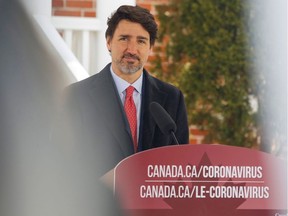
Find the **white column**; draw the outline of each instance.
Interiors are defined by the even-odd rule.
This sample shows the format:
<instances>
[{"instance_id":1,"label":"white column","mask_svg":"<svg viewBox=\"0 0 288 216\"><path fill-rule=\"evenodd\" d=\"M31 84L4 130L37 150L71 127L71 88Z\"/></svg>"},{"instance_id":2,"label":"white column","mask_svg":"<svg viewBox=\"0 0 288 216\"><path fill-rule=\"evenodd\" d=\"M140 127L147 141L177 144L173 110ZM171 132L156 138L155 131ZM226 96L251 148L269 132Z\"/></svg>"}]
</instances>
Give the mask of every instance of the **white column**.
<instances>
[{"instance_id":1,"label":"white column","mask_svg":"<svg viewBox=\"0 0 288 216\"><path fill-rule=\"evenodd\" d=\"M101 24L101 28L99 32L98 31L97 36L96 51L97 49L96 56L96 62L97 67L95 72L99 72L102 68L106 66L107 63L111 62L111 58L107 49L106 45L105 32L107 28L107 18L110 17L111 13L115 11L119 6L124 5L136 5L136 0L116 0L118 1L112 0L97 0L97 6L96 4L97 10L96 9L97 18L100 20Z\"/></svg>"},{"instance_id":2,"label":"white column","mask_svg":"<svg viewBox=\"0 0 288 216\"><path fill-rule=\"evenodd\" d=\"M72 30L65 30L63 33L63 38L69 48L72 50L72 45L73 35Z\"/></svg>"},{"instance_id":3,"label":"white column","mask_svg":"<svg viewBox=\"0 0 288 216\"><path fill-rule=\"evenodd\" d=\"M81 55L83 67L88 71L90 71L90 58L89 60L90 56L89 52L90 42L90 36L89 31L86 30L82 32L82 55Z\"/></svg>"}]
</instances>

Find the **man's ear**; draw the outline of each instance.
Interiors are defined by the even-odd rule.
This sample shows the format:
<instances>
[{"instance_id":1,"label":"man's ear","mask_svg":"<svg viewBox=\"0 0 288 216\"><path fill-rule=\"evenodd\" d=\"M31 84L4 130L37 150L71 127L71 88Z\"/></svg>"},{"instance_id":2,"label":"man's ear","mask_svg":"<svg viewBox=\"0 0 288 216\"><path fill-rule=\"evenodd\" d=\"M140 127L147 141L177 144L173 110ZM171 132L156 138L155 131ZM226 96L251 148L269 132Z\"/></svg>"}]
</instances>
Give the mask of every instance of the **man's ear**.
<instances>
[{"instance_id":1,"label":"man's ear","mask_svg":"<svg viewBox=\"0 0 288 216\"><path fill-rule=\"evenodd\" d=\"M108 35L108 37L106 37L106 46L109 52L111 52L111 39Z\"/></svg>"},{"instance_id":2,"label":"man's ear","mask_svg":"<svg viewBox=\"0 0 288 216\"><path fill-rule=\"evenodd\" d=\"M154 46L155 45L151 45L150 47L149 54L150 55L153 50Z\"/></svg>"}]
</instances>

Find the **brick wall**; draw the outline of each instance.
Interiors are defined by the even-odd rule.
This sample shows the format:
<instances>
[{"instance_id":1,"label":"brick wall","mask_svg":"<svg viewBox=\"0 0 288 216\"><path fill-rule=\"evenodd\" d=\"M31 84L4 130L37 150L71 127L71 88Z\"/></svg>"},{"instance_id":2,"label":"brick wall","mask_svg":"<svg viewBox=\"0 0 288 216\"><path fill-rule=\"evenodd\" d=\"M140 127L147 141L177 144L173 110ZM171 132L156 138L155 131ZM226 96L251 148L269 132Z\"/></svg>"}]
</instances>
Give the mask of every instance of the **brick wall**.
<instances>
[{"instance_id":1,"label":"brick wall","mask_svg":"<svg viewBox=\"0 0 288 216\"><path fill-rule=\"evenodd\" d=\"M189 131L189 143L192 144L199 144L203 143L205 136L206 134L207 136L207 131L201 130L200 131L197 127L193 126L190 126Z\"/></svg>"},{"instance_id":2,"label":"brick wall","mask_svg":"<svg viewBox=\"0 0 288 216\"><path fill-rule=\"evenodd\" d=\"M52 0L52 14L58 16L68 16L87 17L96 17L96 0Z\"/></svg>"},{"instance_id":3,"label":"brick wall","mask_svg":"<svg viewBox=\"0 0 288 216\"><path fill-rule=\"evenodd\" d=\"M155 15L156 9L155 11L155 6L157 5L161 5L169 3L170 0L137 0L137 4L142 7L147 8L150 12L151 10L151 13Z\"/></svg>"},{"instance_id":4,"label":"brick wall","mask_svg":"<svg viewBox=\"0 0 288 216\"><path fill-rule=\"evenodd\" d=\"M52 0L52 14L58 16L68 16L89 17L96 17L96 0ZM156 5L161 5L169 3L170 0L137 0L136 3L140 6L148 9L151 13L157 17L156 10ZM190 135L189 142L192 144L198 144L203 143L203 140L207 132L198 129L194 126L191 126L189 132L190 130ZM155 43L154 51L156 49L163 50L163 61L166 61L165 54L165 41ZM149 63L151 61L155 58L155 53L152 52L149 58L148 64L144 67L149 70L151 66Z\"/></svg>"},{"instance_id":5,"label":"brick wall","mask_svg":"<svg viewBox=\"0 0 288 216\"><path fill-rule=\"evenodd\" d=\"M96 0L52 0L52 14L58 16L69 16L88 17L95 17L96 15ZM155 14L155 5L167 4L170 0L137 0L136 3L140 6L148 9L153 14Z\"/></svg>"}]
</instances>

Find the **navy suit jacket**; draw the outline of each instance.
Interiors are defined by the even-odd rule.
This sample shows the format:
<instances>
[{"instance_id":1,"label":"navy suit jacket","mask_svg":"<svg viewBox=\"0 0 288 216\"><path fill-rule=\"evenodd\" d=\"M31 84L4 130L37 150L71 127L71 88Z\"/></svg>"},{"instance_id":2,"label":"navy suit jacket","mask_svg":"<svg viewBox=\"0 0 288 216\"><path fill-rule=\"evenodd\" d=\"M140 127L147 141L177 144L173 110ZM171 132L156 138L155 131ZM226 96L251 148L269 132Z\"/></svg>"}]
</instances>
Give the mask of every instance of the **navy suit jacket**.
<instances>
[{"instance_id":1,"label":"navy suit jacket","mask_svg":"<svg viewBox=\"0 0 288 216\"><path fill-rule=\"evenodd\" d=\"M69 142L81 159L87 160L87 163L95 163L95 171L101 175L113 168L123 159L134 153L132 140L129 127L127 121L116 87L110 72L110 63L101 72L82 81L73 84L67 88L65 103L66 110L67 121L70 127ZM175 144L171 136L164 135L157 126L150 113L149 106L151 102L158 102L171 116L177 126L177 130L175 134L180 144L184 144L188 143L188 128L187 117L183 95L177 88L167 83L161 81L151 76L144 69L141 112L138 151L141 151L157 147L171 145Z\"/></svg>"}]
</instances>

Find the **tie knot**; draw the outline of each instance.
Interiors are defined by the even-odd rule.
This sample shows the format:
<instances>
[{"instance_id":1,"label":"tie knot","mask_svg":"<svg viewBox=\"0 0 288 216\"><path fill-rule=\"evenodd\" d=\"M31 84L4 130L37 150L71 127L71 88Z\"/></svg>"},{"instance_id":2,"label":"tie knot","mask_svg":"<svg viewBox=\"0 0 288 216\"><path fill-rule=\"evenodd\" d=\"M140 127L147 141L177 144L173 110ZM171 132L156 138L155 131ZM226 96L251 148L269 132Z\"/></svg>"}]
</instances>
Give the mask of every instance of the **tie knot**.
<instances>
[{"instance_id":1,"label":"tie knot","mask_svg":"<svg viewBox=\"0 0 288 216\"><path fill-rule=\"evenodd\" d=\"M131 97L134 91L134 87L133 86L129 86L126 90L126 98L127 98Z\"/></svg>"}]
</instances>

